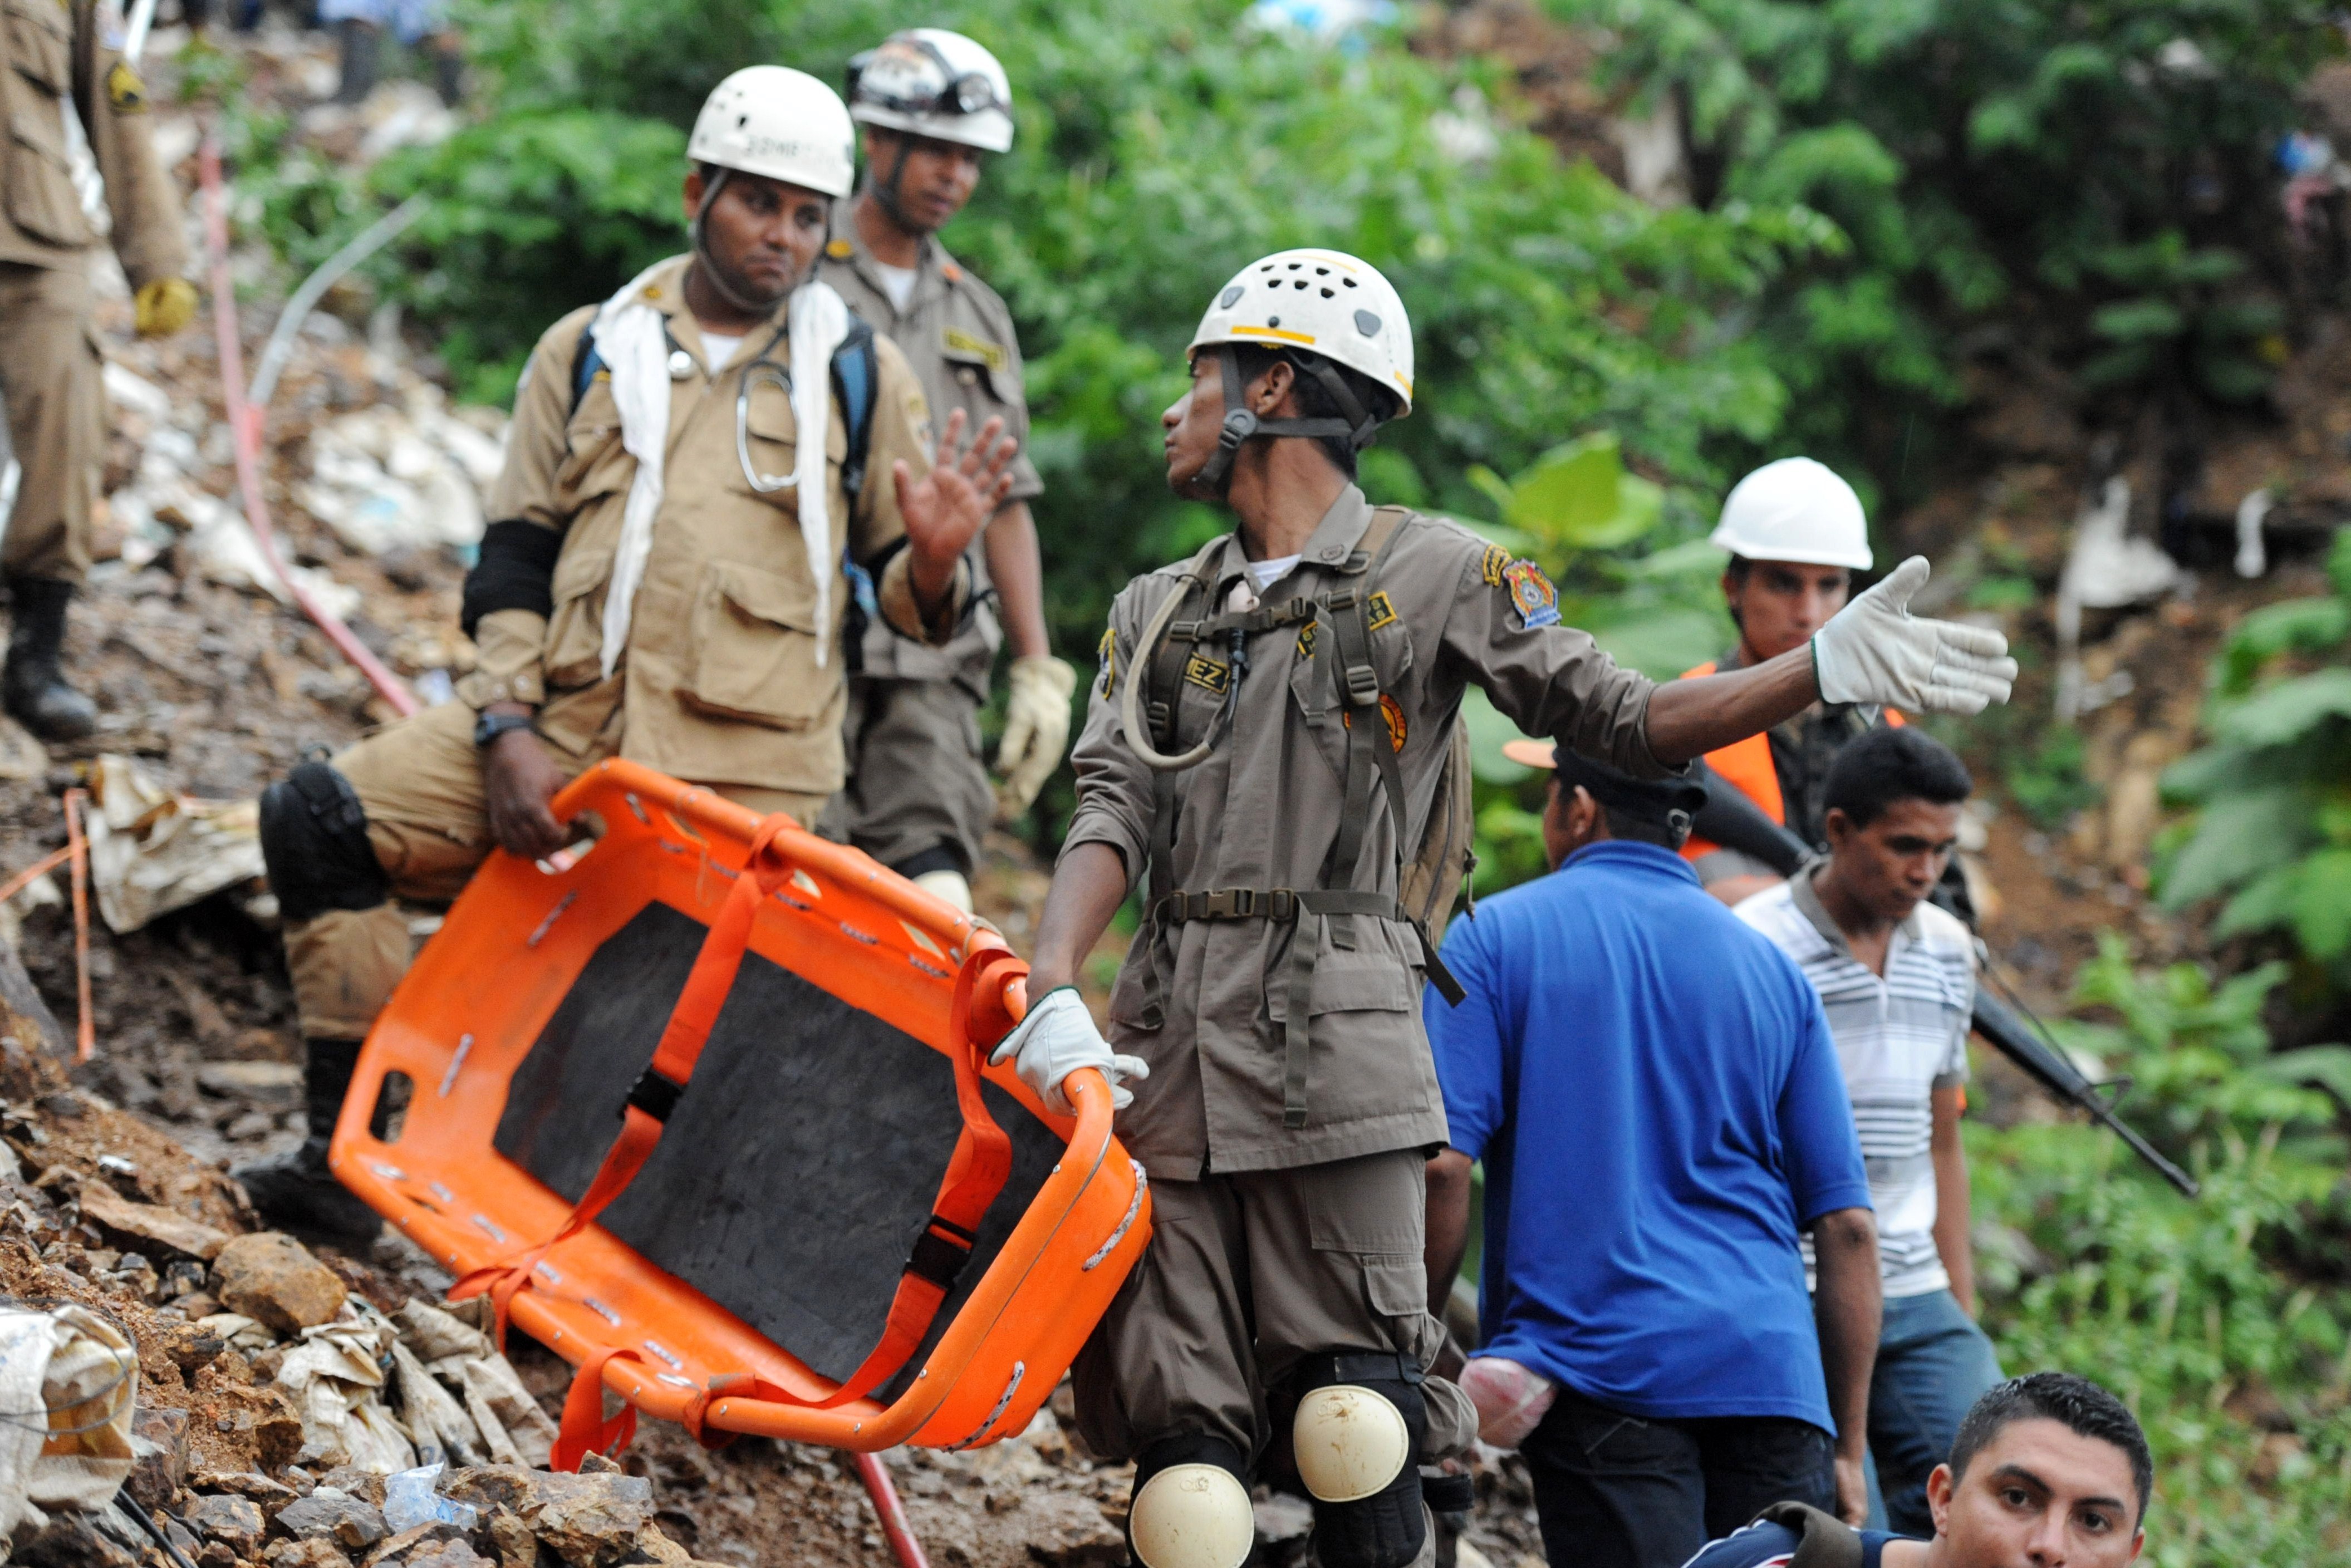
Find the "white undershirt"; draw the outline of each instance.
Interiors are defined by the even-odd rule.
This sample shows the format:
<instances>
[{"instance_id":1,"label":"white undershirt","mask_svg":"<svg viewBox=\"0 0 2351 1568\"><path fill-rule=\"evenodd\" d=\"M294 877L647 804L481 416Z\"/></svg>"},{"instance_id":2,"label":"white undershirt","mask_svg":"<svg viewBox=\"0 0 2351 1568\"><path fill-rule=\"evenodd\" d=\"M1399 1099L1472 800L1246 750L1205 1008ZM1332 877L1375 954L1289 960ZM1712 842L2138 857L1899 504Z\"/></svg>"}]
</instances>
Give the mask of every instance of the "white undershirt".
<instances>
[{"instance_id":1,"label":"white undershirt","mask_svg":"<svg viewBox=\"0 0 2351 1568\"><path fill-rule=\"evenodd\" d=\"M904 312L909 304L918 278L918 268L895 267L877 261L874 265L885 290L896 310Z\"/></svg>"},{"instance_id":2,"label":"white undershirt","mask_svg":"<svg viewBox=\"0 0 2351 1568\"><path fill-rule=\"evenodd\" d=\"M1260 594L1296 566L1301 559L1302 552L1249 563L1249 570Z\"/></svg>"},{"instance_id":3,"label":"white undershirt","mask_svg":"<svg viewBox=\"0 0 2351 1568\"><path fill-rule=\"evenodd\" d=\"M703 327L701 333L709 372L714 376L730 361L747 334L726 335L713 332Z\"/></svg>"}]
</instances>

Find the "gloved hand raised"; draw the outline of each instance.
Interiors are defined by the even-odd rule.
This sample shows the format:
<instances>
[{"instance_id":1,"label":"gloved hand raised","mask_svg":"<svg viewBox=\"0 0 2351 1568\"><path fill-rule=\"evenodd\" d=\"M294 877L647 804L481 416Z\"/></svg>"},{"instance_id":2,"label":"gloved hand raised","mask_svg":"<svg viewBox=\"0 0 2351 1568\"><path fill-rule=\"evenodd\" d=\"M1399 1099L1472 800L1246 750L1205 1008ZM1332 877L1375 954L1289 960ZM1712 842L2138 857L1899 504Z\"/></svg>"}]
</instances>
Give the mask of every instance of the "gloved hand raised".
<instances>
[{"instance_id":1,"label":"gloved hand raised","mask_svg":"<svg viewBox=\"0 0 2351 1568\"><path fill-rule=\"evenodd\" d=\"M998 815L1009 819L1028 810L1044 783L1059 767L1067 749L1071 702L1078 674L1069 664L1049 655L1017 658L1011 665L1005 724L997 763L1005 777L998 794Z\"/></svg>"},{"instance_id":2,"label":"gloved hand raised","mask_svg":"<svg viewBox=\"0 0 2351 1568\"><path fill-rule=\"evenodd\" d=\"M1073 987L1060 987L1031 1003L1023 1020L1008 1034L990 1055L991 1066L1012 1059L1019 1075L1050 1110L1063 1115L1075 1114L1061 1082L1074 1070L1089 1066L1100 1070L1111 1086L1114 1108L1123 1109L1133 1102L1133 1092L1123 1086L1122 1080L1148 1078L1148 1065L1139 1057L1114 1053L1102 1037Z\"/></svg>"},{"instance_id":3,"label":"gloved hand raised","mask_svg":"<svg viewBox=\"0 0 2351 1568\"><path fill-rule=\"evenodd\" d=\"M1971 715L2008 700L2018 666L2007 654L2006 638L1997 630L1911 616L1907 604L1928 580L1931 569L1926 558L1914 555L1833 618L1811 640L1816 682L1823 701L1891 706L1908 711Z\"/></svg>"}]
</instances>

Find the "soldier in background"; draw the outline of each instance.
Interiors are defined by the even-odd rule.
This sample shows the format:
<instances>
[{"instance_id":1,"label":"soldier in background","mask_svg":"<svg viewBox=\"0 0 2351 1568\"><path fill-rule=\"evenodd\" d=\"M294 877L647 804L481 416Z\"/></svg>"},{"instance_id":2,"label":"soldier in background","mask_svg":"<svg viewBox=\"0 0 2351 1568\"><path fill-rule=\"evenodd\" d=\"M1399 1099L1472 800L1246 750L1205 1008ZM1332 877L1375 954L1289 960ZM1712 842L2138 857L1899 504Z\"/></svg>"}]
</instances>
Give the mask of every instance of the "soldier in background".
<instances>
[{"instance_id":1,"label":"soldier in background","mask_svg":"<svg viewBox=\"0 0 2351 1568\"><path fill-rule=\"evenodd\" d=\"M924 648L872 624L856 653L847 729L850 783L827 813L825 829L967 912L972 907L968 880L993 809L1023 811L1061 762L1067 746L1075 672L1050 653L1043 612L1040 555L1029 504L1043 486L1025 450L1015 460L1011 492L967 557L983 603L972 624L944 649ZM822 274L860 314L903 349L939 420L962 408L972 430L997 417L1025 449L1029 427L1019 347L1003 299L945 251L935 236L976 190L983 155L1008 150L1014 134L1006 72L987 49L962 35L929 27L896 34L851 66L850 112L862 125L866 168L857 194L837 207ZM977 710L987 700L996 651L1008 637L1014 653L999 765L1005 776L999 802L981 756Z\"/></svg>"},{"instance_id":2,"label":"soldier in background","mask_svg":"<svg viewBox=\"0 0 2351 1568\"><path fill-rule=\"evenodd\" d=\"M120 55L123 20L112 0L13 0L0 37L0 103L9 131L0 155L0 386L21 479L0 558L14 610L0 706L46 740L78 738L94 730L97 708L59 673L59 655L69 601L87 574L104 428L102 370L87 253L99 241L69 175L65 113L76 114L104 181L114 248L134 291L136 328L142 337L174 334L193 319L198 295L188 280L178 193L152 147L144 85Z\"/></svg>"}]
</instances>

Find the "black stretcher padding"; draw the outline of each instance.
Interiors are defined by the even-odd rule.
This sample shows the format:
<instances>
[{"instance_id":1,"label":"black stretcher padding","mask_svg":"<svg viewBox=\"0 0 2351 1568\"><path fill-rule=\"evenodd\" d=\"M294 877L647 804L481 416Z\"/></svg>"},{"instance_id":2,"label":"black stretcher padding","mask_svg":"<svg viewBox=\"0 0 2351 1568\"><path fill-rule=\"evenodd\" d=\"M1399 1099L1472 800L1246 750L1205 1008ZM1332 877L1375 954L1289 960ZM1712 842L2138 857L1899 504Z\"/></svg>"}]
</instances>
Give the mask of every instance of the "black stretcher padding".
<instances>
[{"instance_id":1,"label":"black stretcher padding","mask_svg":"<svg viewBox=\"0 0 2351 1568\"><path fill-rule=\"evenodd\" d=\"M952 1248L931 1231L932 1207L961 1129L951 1065L939 1051L755 953L746 954L736 983L652 1157L599 1223L653 1265L695 1287L820 1375L838 1381L855 1368L877 1341L910 1253L936 1267ZM569 1201L578 1200L618 1135L623 1105L645 1071L706 931L677 909L652 904L599 947L512 1078L494 1146ZM1064 1149L1055 1134L993 1085L983 1085L989 1111L1013 1141L1013 1168L922 1348L879 1397L893 1397L914 1372L1008 1238Z\"/></svg>"}]
</instances>

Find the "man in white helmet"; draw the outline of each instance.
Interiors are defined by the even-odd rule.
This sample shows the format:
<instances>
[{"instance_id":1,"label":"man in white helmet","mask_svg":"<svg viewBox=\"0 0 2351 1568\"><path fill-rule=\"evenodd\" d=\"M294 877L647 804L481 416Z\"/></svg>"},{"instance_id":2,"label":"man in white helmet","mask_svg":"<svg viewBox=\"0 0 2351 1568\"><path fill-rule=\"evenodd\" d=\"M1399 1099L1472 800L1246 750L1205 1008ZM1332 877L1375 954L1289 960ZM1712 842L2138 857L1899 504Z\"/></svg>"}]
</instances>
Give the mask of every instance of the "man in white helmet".
<instances>
[{"instance_id":1,"label":"man in white helmet","mask_svg":"<svg viewBox=\"0 0 2351 1568\"><path fill-rule=\"evenodd\" d=\"M1260 1466L1294 1470L1314 1500L1313 1558L1324 1568L1402 1568L1434 1557L1421 1471L1468 1447L1477 1416L1461 1391L1428 1374L1442 1332L1426 1310L1424 1161L1446 1142L1447 1122L1417 1007L1423 973L1449 987L1398 900L1400 866L1431 810L1464 689L1473 681L1523 727L1646 778L1794 715L1823 695L1971 711L2005 697L2013 670L1997 633L1907 617L1926 562L1911 562L1792 654L1733 674L1657 687L1564 625L1544 574L1452 522L1372 506L1353 483L1357 452L1413 402L1413 342L1402 301L1374 267L1333 250L1294 250L1252 262L1215 296L1192 341L1190 390L1164 414L1168 483L1179 495L1226 505L1238 526L1188 559L1136 579L1115 600L1076 760L1080 800L1040 925L1026 1019L997 1049L1049 1103L1075 1067L1097 1067L1118 1087L1121 1136L1154 1178L1155 1239L1077 1362L1078 1421L1091 1448L1138 1463L1129 1536L1145 1568L1239 1568L1252 1540L1247 1484ZM1073 988L1081 960L1147 871L1146 916L1116 980L1106 1041Z\"/></svg>"},{"instance_id":2,"label":"man in white helmet","mask_svg":"<svg viewBox=\"0 0 2351 1568\"><path fill-rule=\"evenodd\" d=\"M1076 672L1050 653L1042 605L1041 563L1030 503L1042 483L1023 450L1004 502L967 557L980 601L968 627L942 650L916 646L875 624L854 651L847 725L850 783L825 815L825 830L968 911L968 879L991 815L999 804L980 754L977 711L988 696L997 648L1008 639L1014 654L999 764L1005 775L999 805L1008 816L1024 810L1061 760L1067 743ZM971 198L987 156L1008 150L1014 134L1008 78L993 54L957 33L925 27L899 33L852 62L848 95L852 118L861 124L866 170L855 196L838 205L821 276L902 348L938 416L961 408L974 427L992 417L1025 446L1029 426L1019 344L1002 298L945 250L935 235Z\"/></svg>"},{"instance_id":3,"label":"man in white helmet","mask_svg":"<svg viewBox=\"0 0 2351 1568\"><path fill-rule=\"evenodd\" d=\"M1742 479L1729 495L1709 542L1730 552L1720 586L1740 639L1729 653L1685 673L1690 677L1755 665L1805 644L1848 601L1853 573L1873 566L1864 507L1851 486L1833 470L1810 457L1789 457L1765 465ZM1866 705L1819 704L1770 729L1708 754L1707 765L1770 815L1817 848L1825 846L1823 796L1829 769L1842 746L1881 721L1901 724L1900 713ZM1709 892L1733 906L1782 879L1761 860L1692 834L1682 851Z\"/></svg>"},{"instance_id":4,"label":"man in white helmet","mask_svg":"<svg viewBox=\"0 0 2351 1568\"><path fill-rule=\"evenodd\" d=\"M559 788L597 761L618 755L808 825L843 779L841 624L856 595L845 565L874 585L878 616L909 641L943 645L962 627L970 591L961 556L1008 485L1010 447L991 421L966 452L958 413L935 444L924 391L896 348L857 319L815 273L832 201L850 188L852 125L838 96L815 78L777 66L734 72L709 97L691 137L683 197L694 249L652 267L602 304L571 311L542 336L518 388L509 450L460 615L478 658L452 702L377 731L329 762L306 762L262 796L259 826L308 1050L308 1140L295 1153L237 1171L257 1207L274 1222L345 1239L374 1234L374 1213L332 1181L325 1151L362 1039L410 961L409 929L392 897L453 898L492 848L544 858L571 837L549 807Z\"/></svg>"}]
</instances>

